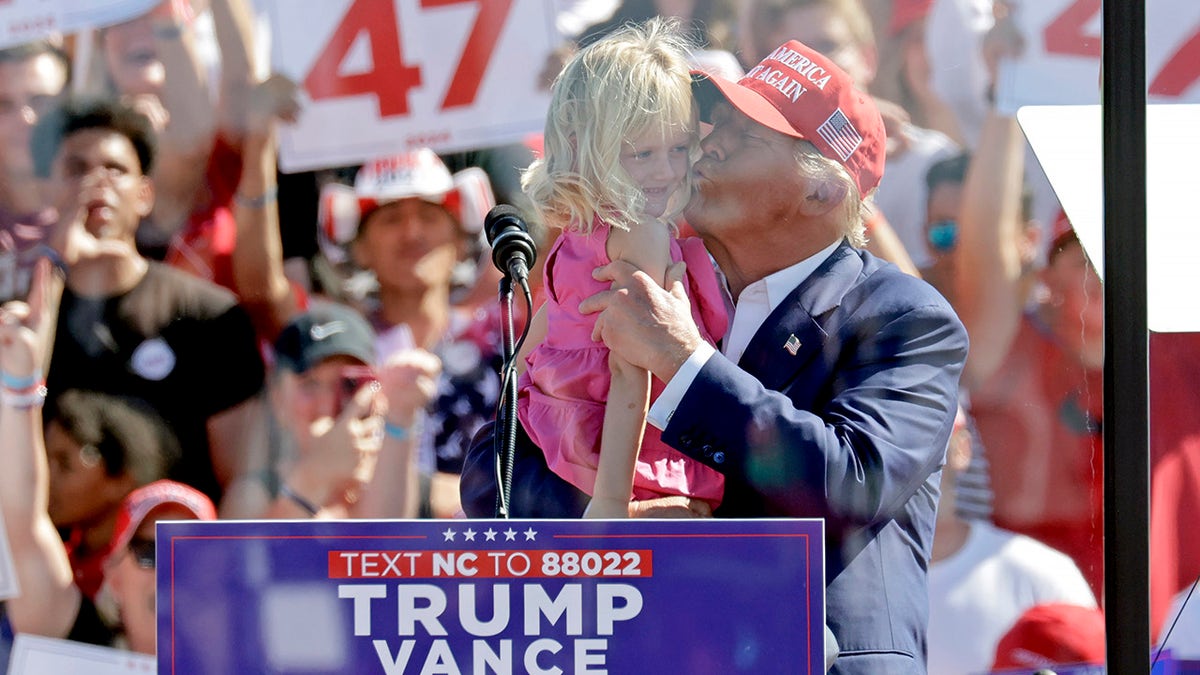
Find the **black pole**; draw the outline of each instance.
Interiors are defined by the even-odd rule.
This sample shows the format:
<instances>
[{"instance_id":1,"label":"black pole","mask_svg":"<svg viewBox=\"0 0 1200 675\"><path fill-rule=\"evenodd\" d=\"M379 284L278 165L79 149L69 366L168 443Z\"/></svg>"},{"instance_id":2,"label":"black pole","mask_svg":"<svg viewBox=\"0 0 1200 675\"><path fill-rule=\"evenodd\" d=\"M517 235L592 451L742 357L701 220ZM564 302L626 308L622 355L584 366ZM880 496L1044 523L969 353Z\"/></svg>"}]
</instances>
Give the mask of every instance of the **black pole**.
<instances>
[{"instance_id":1,"label":"black pole","mask_svg":"<svg viewBox=\"0 0 1200 675\"><path fill-rule=\"evenodd\" d=\"M1103 149L1105 349L1104 380L1104 596L1107 643L1107 672L1133 675L1150 673L1149 542L1148 349L1146 261L1146 154L1145 3L1139 0L1106 0L1103 4Z\"/></svg>"}]
</instances>

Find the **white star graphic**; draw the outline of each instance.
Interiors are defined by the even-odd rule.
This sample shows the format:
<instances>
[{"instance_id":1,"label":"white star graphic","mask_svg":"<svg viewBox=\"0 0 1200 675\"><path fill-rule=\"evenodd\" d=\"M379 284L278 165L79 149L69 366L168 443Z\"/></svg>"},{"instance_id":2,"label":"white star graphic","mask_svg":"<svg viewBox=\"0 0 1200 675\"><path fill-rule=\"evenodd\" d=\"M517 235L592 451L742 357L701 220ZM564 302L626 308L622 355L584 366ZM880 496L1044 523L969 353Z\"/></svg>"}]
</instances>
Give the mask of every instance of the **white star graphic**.
<instances>
[{"instance_id":1,"label":"white star graphic","mask_svg":"<svg viewBox=\"0 0 1200 675\"><path fill-rule=\"evenodd\" d=\"M510 528L504 532L506 542L507 541L515 541L515 539L517 532Z\"/></svg>"},{"instance_id":2,"label":"white star graphic","mask_svg":"<svg viewBox=\"0 0 1200 675\"><path fill-rule=\"evenodd\" d=\"M487 541L494 541L497 533L495 530L490 528L484 532L485 537Z\"/></svg>"},{"instance_id":3,"label":"white star graphic","mask_svg":"<svg viewBox=\"0 0 1200 675\"><path fill-rule=\"evenodd\" d=\"M536 532L531 527L524 532L525 537L526 541L531 541L536 539Z\"/></svg>"},{"instance_id":4,"label":"white star graphic","mask_svg":"<svg viewBox=\"0 0 1200 675\"><path fill-rule=\"evenodd\" d=\"M454 541L455 536L455 532L449 528L443 532L445 542L446 541Z\"/></svg>"},{"instance_id":5,"label":"white star graphic","mask_svg":"<svg viewBox=\"0 0 1200 675\"><path fill-rule=\"evenodd\" d=\"M464 540L469 541L474 541L476 533L473 529L468 528L463 534L464 536Z\"/></svg>"}]
</instances>

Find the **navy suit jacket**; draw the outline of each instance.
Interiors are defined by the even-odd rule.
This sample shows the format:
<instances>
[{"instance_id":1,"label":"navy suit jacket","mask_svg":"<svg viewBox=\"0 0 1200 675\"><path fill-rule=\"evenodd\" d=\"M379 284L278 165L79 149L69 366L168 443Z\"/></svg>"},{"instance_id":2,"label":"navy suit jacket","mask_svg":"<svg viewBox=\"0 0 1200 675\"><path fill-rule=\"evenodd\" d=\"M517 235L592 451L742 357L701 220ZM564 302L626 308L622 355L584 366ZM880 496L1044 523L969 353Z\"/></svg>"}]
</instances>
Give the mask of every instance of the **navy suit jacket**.
<instances>
[{"instance_id":1,"label":"navy suit jacket","mask_svg":"<svg viewBox=\"0 0 1200 675\"><path fill-rule=\"evenodd\" d=\"M827 621L842 651L831 673L924 673L928 614L927 577L939 492L940 471L957 408L958 381L968 348L966 332L950 306L931 286L844 242L823 264L776 308L755 335L737 366L717 353L708 361L681 401L663 432L664 442L723 473L727 486L717 517L805 517L826 519ZM510 511L514 517L572 517L581 514L588 498L548 471L539 451L521 431L517 446ZM495 477L490 426L476 438L462 479L463 501L469 515L483 518L494 514Z\"/></svg>"}]
</instances>

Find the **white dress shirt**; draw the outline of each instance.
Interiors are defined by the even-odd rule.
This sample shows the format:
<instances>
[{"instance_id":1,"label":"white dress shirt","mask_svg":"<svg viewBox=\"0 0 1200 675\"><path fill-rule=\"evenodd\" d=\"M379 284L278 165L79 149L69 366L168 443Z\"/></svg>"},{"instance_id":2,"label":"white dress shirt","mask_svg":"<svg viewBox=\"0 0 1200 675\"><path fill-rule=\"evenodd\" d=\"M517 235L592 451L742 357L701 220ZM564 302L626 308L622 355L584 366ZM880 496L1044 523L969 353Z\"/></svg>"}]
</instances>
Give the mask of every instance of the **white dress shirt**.
<instances>
[{"instance_id":1,"label":"white dress shirt","mask_svg":"<svg viewBox=\"0 0 1200 675\"><path fill-rule=\"evenodd\" d=\"M839 239L826 248L799 262L748 285L734 302L731 298L725 285L727 307L732 306L729 326L722 342L722 354L736 364L754 335L778 305L816 270L841 245ZM702 343L690 356L666 385L661 395L653 402L647 416L648 423L661 430L665 428L682 398L702 368L717 351L710 344Z\"/></svg>"}]
</instances>

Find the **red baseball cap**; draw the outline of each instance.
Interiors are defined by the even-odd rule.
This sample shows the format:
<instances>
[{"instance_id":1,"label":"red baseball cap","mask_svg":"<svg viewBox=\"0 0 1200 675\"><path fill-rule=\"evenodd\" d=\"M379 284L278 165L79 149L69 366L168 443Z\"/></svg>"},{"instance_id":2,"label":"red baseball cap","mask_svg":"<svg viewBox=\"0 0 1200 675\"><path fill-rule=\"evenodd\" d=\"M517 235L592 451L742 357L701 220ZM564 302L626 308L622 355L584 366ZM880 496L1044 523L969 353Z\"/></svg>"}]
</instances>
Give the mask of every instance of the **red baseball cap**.
<instances>
[{"instance_id":1,"label":"red baseball cap","mask_svg":"<svg viewBox=\"0 0 1200 675\"><path fill-rule=\"evenodd\" d=\"M180 505L199 520L215 520L217 516L216 510L212 502L206 495L187 485L169 480L159 480L136 489L128 494L123 500L115 523L111 549L114 556L119 555L127 545L148 514L156 508L168 504Z\"/></svg>"},{"instance_id":2,"label":"red baseball cap","mask_svg":"<svg viewBox=\"0 0 1200 675\"><path fill-rule=\"evenodd\" d=\"M1106 659L1105 624L1103 614L1098 608L1062 603L1047 603L1032 607L1018 619L998 643L993 669L1014 668L1038 668L1057 665L1088 664L1103 664Z\"/></svg>"},{"instance_id":3,"label":"red baseball cap","mask_svg":"<svg viewBox=\"0 0 1200 675\"><path fill-rule=\"evenodd\" d=\"M736 82L702 71L692 71L694 92L700 107L701 120L708 122L718 93L733 106L755 122L789 136L804 139L814 144L823 155L844 165L856 182L861 195L865 196L878 185L883 174L886 151L886 135L882 119L872 98L855 87L852 78L824 56L793 39L780 46Z\"/></svg>"}]
</instances>

